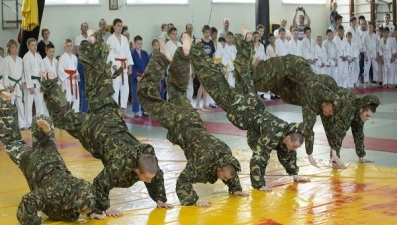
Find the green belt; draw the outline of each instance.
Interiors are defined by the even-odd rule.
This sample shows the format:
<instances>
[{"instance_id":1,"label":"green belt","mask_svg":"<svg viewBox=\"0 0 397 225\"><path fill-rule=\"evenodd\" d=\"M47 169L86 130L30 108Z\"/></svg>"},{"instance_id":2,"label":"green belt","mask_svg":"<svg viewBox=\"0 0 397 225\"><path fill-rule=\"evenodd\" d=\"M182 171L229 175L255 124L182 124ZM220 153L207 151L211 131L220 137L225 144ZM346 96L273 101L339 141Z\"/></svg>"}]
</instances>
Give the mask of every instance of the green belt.
<instances>
[{"instance_id":1,"label":"green belt","mask_svg":"<svg viewBox=\"0 0 397 225\"><path fill-rule=\"evenodd\" d=\"M33 80L39 80L37 81L41 82L41 77L40 76L36 76L32 75L31 78Z\"/></svg>"},{"instance_id":2,"label":"green belt","mask_svg":"<svg viewBox=\"0 0 397 225\"><path fill-rule=\"evenodd\" d=\"M18 78L20 79L15 79L11 77L7 77L10 78L8 79L15 82L14 86L13 87L15 88L17 84L21 87L20 81L22 80L22 77ZM20 88L22 92L22 103L24 103L24 90L23 90Z\"/></svg>"},{"instance_id":3,"label":"green belt","mask_svg":"<svg viewBox=\"0 0 397 225\"><path fill-rule=\"evenodd\" d=\"M22 77L18 79L15 79L11 77L8 77L9 79L10 80L14 82L15 82L14 87L15 88L17 84L21 85L20 82L22 79Z\"/></svg>"},{"instance_id":4,"label":"green belt","mask_svg":"<svg viewBox=\"0 0 397 225\"><path fill-rule=\"evenodd\" d=\"M0 75L0 81L3 77L3 75Z\"/></svg>"}]
</instances>

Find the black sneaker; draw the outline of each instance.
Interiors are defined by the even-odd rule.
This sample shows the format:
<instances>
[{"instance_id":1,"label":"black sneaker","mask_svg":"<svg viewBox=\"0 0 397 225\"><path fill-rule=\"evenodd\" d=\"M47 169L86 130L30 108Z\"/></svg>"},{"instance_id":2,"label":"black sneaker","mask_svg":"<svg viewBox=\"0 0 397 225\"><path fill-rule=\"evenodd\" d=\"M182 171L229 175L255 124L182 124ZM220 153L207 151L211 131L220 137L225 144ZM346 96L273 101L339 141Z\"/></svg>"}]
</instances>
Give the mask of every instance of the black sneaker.
<instances>
[{"instance_id":1,"label":"black sneaker","mask_svg":"<svg viewBox=\"0 0 397 225\"><path fill-rule=\"evenodd\" d=\"M260 98L264 100L269 100L263 96L265 95L263 94L262 94L261 93Z\"/></svg>"}]
</instances>

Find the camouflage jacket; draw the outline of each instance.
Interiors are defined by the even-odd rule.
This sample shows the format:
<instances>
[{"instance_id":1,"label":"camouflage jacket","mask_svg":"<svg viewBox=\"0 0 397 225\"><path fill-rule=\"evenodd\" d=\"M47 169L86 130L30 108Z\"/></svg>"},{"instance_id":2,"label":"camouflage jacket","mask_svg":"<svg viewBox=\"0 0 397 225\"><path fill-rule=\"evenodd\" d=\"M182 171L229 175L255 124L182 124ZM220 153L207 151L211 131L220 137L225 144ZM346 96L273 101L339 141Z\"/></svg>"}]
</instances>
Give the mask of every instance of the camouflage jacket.
<instances>
[{"instance_id":1,"label":"camouflage jacket","mask_svg":"<svg viewBox=\"0 0 397 225\"><path fill-rule=\"evenodd\" d=\"M181 173L177 180L176 191L179 199L182 205L194 205L198 199L198 196L194 190L192 184L195 183L215 183L218 179L216 169L227 165L231 164L235 167L237 171L241 170L240 165L236 158L233 157L230 148L223 142L212 135L206 130L198 113L192 108L183 108L186 110L174 115L176 125L168 130L167 137L171 142L180 146L184 152L187 160L187 164L185 168ZM229 193L233 193L237 191L242 191L242 189L238 175L236 174L233 178L224 183L229 187Z\"/></svg>"},{"instance_id":2,"label":"camouflage jacket","mask_svg":"<svg viewBox=\"0 0 397 225\"><path fill-rule=\"evenodd\" d=\"M53 129L50 135L46 135L36 124L36 119L44 119L51 124L51 120L45 116L35 117L32 124L33 148L29 147L22 138L18 125L17 110L10 102L1 102L0 117L0 139L5 146L7 152L16 165L18 165L27 180L31 192L23 196L17 211L17 218L20 223L30 225L41 224L41 219L37 214L38 211L42 211L51 219L57 221L65 221L78 220L79 214L74 211L86 206L93 207L94 202L94 198L91 185L84 180L73 177L61 157L54 142L54 136Z\"/></svg>"},{"instance_id":3,"label":"camouflage jacket","mask_svg":"<svg viewBox=\"0 0 397 225\"><path fill-rule=\"evenodd\" d=\"M72 110L69 110L65 97L57 84L58 78L42 81L42 87L44 91L45 99L55 125L67 129L68 124L64 124L63 117L72 117L81 118L77 115L84 115L80 131L78 135L71 133L78 139L85 149L91 153L96 158L100 159L105 167L94 180L93 184L95 189L97 208L104 211L110 207L109 192L114 187L130 187L140 180L137 175L132 169L136 167L137 159L143 154L150 154L155 156L155 152L152 146L148 144L140 143L129 131L121 115L117 114L115 110L108 110L104 109L101 114L92 114L76 113ZM163 172L159 169L151 183L145 183L148 190L149 194L154 201L160 200L166 202L166 198L164 185ZM58 109L55 114L50 111Z\"/></svg>"}]
</instances>

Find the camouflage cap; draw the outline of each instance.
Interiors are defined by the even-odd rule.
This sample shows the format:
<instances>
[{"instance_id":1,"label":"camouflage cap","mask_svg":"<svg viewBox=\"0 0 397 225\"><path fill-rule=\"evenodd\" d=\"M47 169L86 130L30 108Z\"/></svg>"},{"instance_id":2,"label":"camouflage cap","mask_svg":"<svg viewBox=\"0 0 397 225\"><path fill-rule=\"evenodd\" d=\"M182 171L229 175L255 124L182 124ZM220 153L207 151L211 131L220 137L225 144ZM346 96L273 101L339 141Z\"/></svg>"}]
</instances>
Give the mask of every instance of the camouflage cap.
<instances>
[{"instance_id":1,"label":"camouflage cap","mask_svg":"<svg viewBox=\"0 0 397 225\"><path fill-rule=\"evenodd\" d=\"M304 123L302 122L298 123L292 123L288 124L288 125L285 129L283 133L285 137L286 136L291 133L300 133L304 134Z\"/></svg>"},{"instance_id":2,"label":"camouflage cap","mask_svg":"<svg viewBox=\"0 0 397 225\"><path fill-rule=\"evenodd\" d=\"M70 185L70 193L68 197L68 202L64 205L64 209L67 210L72 209L76 211L79 211L87 209L93 209L95 206L95 198L92 186L90 183L81 179L73 177L73 180L68 182Z\"/></svg>"},{"instance_id":3,"label":"camouflage cap","mask_svg":"<svg viewBox=\"0 0 397 225\"><path fill-rule=\"evenodd\" d=\"M46 141L48 140L47 138L54 140L55 136L54 135L54 126L52 121L51 118L45 115L41 114L42 115L37 115L33 118L31 126L32 138L33 144L33 148L36 148L42 141ZM35 123L39 120L45 120L50 126L51 132L50 130L50 135L45 134L44 131Z\"/></svg>"},{"instance_id":4,"label":"camouflage cap","mask_svg":"<svg viewBox=\"0 0 397 225\"><path fill-rule=\"evenodd\" d=\"M373 104L377 106L376 107L380 105L380 101L378 97L374 95L367 95L358 99L358 107L361 108L366 106L369 105Z\"/></svg>"}]
</instances>

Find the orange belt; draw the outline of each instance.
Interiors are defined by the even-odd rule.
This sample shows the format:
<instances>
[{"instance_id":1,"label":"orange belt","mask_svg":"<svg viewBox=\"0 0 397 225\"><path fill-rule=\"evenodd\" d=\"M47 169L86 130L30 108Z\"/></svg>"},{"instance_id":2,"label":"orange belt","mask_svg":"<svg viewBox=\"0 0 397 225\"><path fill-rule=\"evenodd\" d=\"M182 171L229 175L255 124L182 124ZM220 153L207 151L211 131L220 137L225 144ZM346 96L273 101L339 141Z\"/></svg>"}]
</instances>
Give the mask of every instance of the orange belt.
<instances>
[{"instance_id":1,"label":"orange belt","mask_svg":"<svg viewBox=\"0 0 397 225\"><path fill-rule=\"evenodd\" d=\"M74 95L73 88L73 75L77 72L74 70L63 70L69 75L70 87L72 95L76 96L75 97L75 99L78 99L78 89L77 84L74 85L75 87L75 95Z\"/></svg>"},{"instance_id":2,"label":"orange belt","mask_svg":"<svg viewBox=\"0 0 397 225\"><path fill-rule=\"evenodd\" d=\"M128 59L124 58L115 58L116 61L120 61L122 66L123 66L124 70L125 69L127 68L126 61ZM122 81L122 85L124 85L124 71L121 75Z\"/></svg>"}]
</instances>

